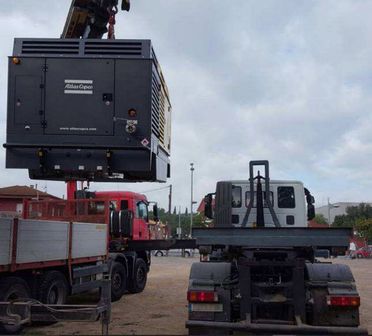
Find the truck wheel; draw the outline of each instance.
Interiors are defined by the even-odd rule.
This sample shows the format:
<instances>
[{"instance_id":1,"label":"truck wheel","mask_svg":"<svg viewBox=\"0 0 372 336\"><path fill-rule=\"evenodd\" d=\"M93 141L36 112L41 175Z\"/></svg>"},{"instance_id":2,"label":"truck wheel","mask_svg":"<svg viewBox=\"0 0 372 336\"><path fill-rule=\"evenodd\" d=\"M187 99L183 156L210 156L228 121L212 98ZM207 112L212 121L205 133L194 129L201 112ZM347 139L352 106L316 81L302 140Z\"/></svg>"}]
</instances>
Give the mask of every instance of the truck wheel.
<instances>
[{"instance_id":1,"label":"truck wheel","mask_svg":"<svg viewBox=\"0 0 372 336\"><path fill-rule=\"evenodd\" d=\"M191 256L190 252L188 251L184 251L184 256L188 258L189 257Z\"/></svg>"},{"instance_id":2,"label":"truck wheel","mask_svg":"<svg viewBox=\"0 0 372 336\"><path fill-rule=\"evenodd\" d=\"M69 285L67 281L65 276L59 271L50 271L45 274L41 280L39 287L39 299L42 303L49 304L56 304L60 305L65 304L69 291Z\"/></svg>"},{"instance_id":3,"label":"truck wheel","mask_svg":"<svg viewBox=\"0 0 372 336\"><path fill-rule=\"evenodd\" d=\"M147 279L147 266L144 260L139 258L140 259L137 259L135 264L133 277L130 281L128 288L129 293L139 293L143 291L146 285Z\"/></svg>"},{"instance_id":4,"label":"truck wheel","mask_svg":"<svg viewBox=\"0 0 372 336\"><path fill-rule=\"evenodd\" d=\"M164 256L164 253L162 251L158 250L159 251L156 251L155 255L156 257L160 257Z\"/></svg>"},{"instance_id":5,"label":"truck wheel","mask_svg":"<svg viewBox=\"0 0 372 336\"><path fill-rule=\"evenodd\" d=\"M26 282L22 279L18 277L7 277L0 280L0 301L6 302L18 299L26 298L30 298L30 291L28 286ZM7 325L0 323L0 335L7 334L16 334L20 332L23 326L11 325Z\"/></svg>"},{"instance_id":6,"label":"truck wheel","mask_svg":"<svg viewBox=\"0 0 372 336\"><path fill-rule=\"evenodd\" d=\"M127 274L126 269L124 265L116 261L113 265L111 273L111 301L114 302L120 300L124 293L126 288L126 284Z\"/></svg>"}]
</instances>

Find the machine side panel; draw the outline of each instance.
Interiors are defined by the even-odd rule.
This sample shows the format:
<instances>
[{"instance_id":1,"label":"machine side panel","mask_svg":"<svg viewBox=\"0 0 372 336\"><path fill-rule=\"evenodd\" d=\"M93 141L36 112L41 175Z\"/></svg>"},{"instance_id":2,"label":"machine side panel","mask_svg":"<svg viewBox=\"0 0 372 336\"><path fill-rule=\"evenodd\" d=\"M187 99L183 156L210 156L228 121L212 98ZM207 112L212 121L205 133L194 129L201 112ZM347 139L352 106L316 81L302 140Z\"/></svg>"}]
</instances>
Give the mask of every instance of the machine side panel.
<instances>
[{"instance_id":1,"label":"machine side panel","mask_svg":"<svg viewBox=\"0 0 372 336\"><path fill-rule=\"evenodd\" d=\"M8 138L15 134L19 137L42 133L42 123L44 119L43 112L44 84L44 74L43 70L45 62L44 59L31 58L21 59L19 64L14 64L11 57L9 59L8 108L7 125Z\"/></svg>"},{"instance_id":2,"label":"machine side panel","mask_svg":"<svg viewBox=\"0 0 372 336\"><path fill-rule=\"evenodd\" d=\"M45 107L46 123L45 134L78 135L92 136L97 135L113 135L114 99L114 60L80 59L59 58L61 59L47 59L46 90L46 103Z\"/></svg>"}]
</instances>

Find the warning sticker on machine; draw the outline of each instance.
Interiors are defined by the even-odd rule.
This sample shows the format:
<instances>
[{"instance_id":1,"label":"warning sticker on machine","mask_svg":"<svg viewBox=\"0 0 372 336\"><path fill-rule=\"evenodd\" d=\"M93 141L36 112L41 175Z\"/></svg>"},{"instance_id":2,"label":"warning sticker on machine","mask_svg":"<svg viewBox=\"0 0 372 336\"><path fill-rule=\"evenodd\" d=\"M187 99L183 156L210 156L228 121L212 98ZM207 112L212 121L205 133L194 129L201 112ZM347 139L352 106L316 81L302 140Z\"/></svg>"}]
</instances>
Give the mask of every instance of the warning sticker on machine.
<instances>
[{"instance_id":1,"label":"warning sticker on machine","mask_svg":"<svg viewBox=\"0 0 372 336\"><path fill-rule=\"evenodd\" d=\"M93 93L93 80L83 80L69 79L65 79L64 82L64 93L67 94L88 94L92 95Z\"/></svg>"}]
</instances>

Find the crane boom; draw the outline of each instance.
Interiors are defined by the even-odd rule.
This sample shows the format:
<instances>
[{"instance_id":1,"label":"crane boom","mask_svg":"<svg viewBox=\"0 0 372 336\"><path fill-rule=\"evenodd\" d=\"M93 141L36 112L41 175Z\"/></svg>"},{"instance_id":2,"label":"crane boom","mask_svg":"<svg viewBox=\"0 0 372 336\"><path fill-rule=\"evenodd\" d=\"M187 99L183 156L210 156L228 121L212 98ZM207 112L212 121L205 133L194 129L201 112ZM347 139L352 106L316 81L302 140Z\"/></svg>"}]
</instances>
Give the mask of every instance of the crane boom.
<instances>
[{"instance_id":1,"label":"crane boom","mask_svg":"<svg viewBox=\"0 0 372 336\"><path fill-rule=\"evenodd\" d=\"M72 0L70 8L63 31L61 38L77 38L100 39L108 31L107 26L111 16L117 12L118 0ZM121 10L130 11L130 0L122 0Z\"/></svg>"}]
</instances>

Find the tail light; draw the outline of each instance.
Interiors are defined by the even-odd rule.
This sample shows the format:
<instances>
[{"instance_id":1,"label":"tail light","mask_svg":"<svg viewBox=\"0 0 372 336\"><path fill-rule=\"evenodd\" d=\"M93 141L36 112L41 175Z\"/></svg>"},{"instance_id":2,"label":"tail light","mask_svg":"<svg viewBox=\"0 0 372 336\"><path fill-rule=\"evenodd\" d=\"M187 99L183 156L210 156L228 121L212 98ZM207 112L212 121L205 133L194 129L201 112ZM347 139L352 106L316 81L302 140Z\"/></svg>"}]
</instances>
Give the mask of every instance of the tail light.
<instances>
[{"instance_id":1,"label":"tail light","mask_svg":"<svg viewBox=\"0 0 372 336\"><path fill-rule=\"evenodd\" d=\"M327 304L330 306L348 306L359 307L360 305L360 297L358 296L328 296L327 299Z\"/></svg>"},{"instance_id":2,"label":"tail light","mask_svg":"<svg viewBox=\"0 0 372 336\"><path fill-rule=\"evenodd\" d=\"M218 302L218 296L217 292L211 291L188 291L187 296L188 301L191 302Z\"/></svg>"}]
</instances>

